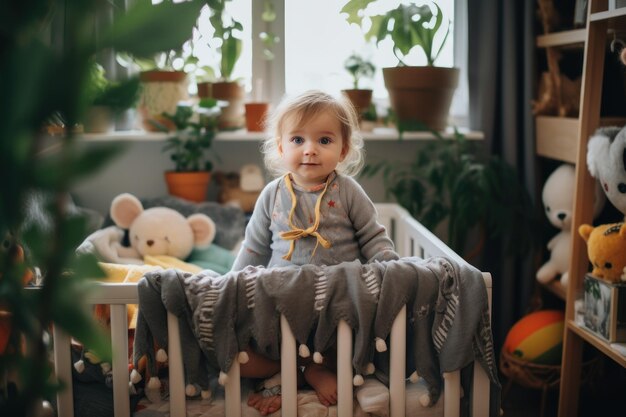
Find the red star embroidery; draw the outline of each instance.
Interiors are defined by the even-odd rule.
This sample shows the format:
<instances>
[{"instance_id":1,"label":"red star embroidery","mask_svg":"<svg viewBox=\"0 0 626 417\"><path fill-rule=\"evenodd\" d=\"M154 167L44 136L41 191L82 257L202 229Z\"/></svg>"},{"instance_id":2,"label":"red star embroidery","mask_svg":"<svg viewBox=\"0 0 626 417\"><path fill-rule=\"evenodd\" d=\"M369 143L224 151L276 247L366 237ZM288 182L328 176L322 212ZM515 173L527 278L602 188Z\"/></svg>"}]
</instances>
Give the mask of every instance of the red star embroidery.
<instances>
[{"instance_id":1,"label":"red star embroidery","mask_svg":"<svg viewBox=\"0 0 626 417\"><path fill-rule=\"evenodd\" d=\"M336 207L335 206L335 202L333 200L329 200L328 202L328 206L332 208Z\"/></svg>"}]
</instances>

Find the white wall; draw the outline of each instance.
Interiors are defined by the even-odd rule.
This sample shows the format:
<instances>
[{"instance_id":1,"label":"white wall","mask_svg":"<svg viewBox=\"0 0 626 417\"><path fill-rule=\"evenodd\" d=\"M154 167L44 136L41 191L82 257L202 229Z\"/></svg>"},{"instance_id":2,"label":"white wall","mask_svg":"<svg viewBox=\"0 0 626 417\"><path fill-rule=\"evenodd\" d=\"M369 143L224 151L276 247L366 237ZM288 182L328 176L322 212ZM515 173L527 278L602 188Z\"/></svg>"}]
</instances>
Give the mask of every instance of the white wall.
<instances>
[{"instance_id":1,"label":"white wall","mask_svg":"<svg viewBox=\"0 0 626 417\"><path fill-rule=\"evenodd\" d=\"M125 152L95 176L84 181L75 188L74 195L77 204L94 209L103 214L107 213L112 199L121 192L128 192L140 197L153 197L167 194L163 172L173 166L167 154L161 152L164 141L129 141L124 143L127 148ZM230 171L238 171L240 166L247 163L255 163L262 167L262 159L259 149L260 142L232 140L222 140L214 142L215 149L223 161L215 166L215 170ZM371 162L386 159L400 162L412 160L421 142L412 140L399 141L379 140L366 140L367 161ZM360 178L359 181L375 202L387 201L384 188L380 178L366 179ZM98 142L84 142L83 146L100 146ZM209 199L214 199L216 189L210 189Z\"/></svg>"}]
</instances>

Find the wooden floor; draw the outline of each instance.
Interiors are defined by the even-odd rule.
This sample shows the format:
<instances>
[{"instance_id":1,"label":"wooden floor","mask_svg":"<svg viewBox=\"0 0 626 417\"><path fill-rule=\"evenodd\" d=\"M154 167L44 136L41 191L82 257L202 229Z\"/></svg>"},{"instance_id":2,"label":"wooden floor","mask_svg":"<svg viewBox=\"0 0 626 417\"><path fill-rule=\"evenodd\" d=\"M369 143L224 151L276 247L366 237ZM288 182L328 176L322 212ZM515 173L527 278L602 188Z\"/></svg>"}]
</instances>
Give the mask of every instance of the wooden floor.
<instances>
[{"instance_id":1,"label":"wooden floor","mask_svg":"<svg viewBox=\"0 0 626 417\"><path fill-rule=\"evenodd\" d=\"M579 412L578 417L619 416L626 415L626 370L616 365L611 361L603 358L600 371L596 379L582 388L579 403ZM547 393L543 415L541 409L541 390L525 388L513 383L508 393L503 392L502 401L503 417L550 417L557 416L559 396L558 390L552 390ZM507 382L505 377L501 376L502 387L505 387Z\"/></svg>"}]
</instances>

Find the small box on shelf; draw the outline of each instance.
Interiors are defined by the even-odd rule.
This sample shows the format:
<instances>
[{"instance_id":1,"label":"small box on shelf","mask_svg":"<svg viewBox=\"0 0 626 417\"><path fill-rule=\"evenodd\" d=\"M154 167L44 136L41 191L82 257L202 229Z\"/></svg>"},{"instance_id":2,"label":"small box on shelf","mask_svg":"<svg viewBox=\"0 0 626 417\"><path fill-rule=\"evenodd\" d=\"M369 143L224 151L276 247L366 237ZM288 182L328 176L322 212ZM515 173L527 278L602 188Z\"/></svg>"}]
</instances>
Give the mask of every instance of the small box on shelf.
<instances>
[{"instance_id":1,"label":"small box on shelf","mask_svg":"<svg viewBox=\"0 0 626 417\"><path fill-rule=\"evenodd\" d=\"M590 274L586 274L583 281L584 321L584 327L588 329L609 342L626 342L626 283L614 283L595 277Z\"/></svg>"}]
</instances>

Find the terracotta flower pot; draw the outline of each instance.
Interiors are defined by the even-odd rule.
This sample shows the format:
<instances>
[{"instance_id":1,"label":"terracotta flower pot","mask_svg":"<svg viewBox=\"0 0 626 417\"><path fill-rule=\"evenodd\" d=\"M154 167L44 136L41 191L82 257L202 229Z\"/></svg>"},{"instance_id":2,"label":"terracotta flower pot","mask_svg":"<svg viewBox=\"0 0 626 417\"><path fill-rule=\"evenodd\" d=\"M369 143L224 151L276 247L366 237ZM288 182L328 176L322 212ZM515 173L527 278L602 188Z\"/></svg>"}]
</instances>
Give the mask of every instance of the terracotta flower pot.
<instances>
[{"instance_id":1,"label":"terracotta flower pot","mask_svg":"<svg viewBox=\"0 0 626 417\"><path fill-rule=\"evenodd\" d=\"M206 171L188 172L183 172L167 171L165 174L165 178L169 194L178 197L191 201L198 202L205 201L209 184L211 179L211 172Z\"/></svg>"},{"instance_id":2,"label":"terracotta flower pot","mask_svg":"<svg viewBox=\"0 0 626 417\"><path fill-rule=\"evenodd\" d=\"M243 86L236 82L218 82L212 84L212 97L216 99L228 102L226 106L221 108L221 113L218 122L218 127L222 129L237 129L245 126L245 109L244 105L245 91Z\"/></svg>"},{"instance_id":3,"label":"terracotta flower pot","mask_svg":"<svg viewBox=\"0 0 626 417\"><path fill-rule=\"evenodd\" d=\"M209 82L198 82L197 85L197 93L199 98L208 98L212 97L212 84Z\"/></svg>"},{"instance_id":4,"label":"terracotta flower pot","mask_svg":"<svg viewBox=\"0 0 626 417\"><path fill-rule=\"evenodd\" d=\"M449 110L454 92L458 84L459 74L459 69L427 66L419 67L405 66L401 67L383 68L384 81L390 97L390 103L400 123L404 122L411 123L419 122L425 124L428 128L440 131L446 129Z\"/></svg>"},{"instance_id":5,"label":"terracotta flower pot","mask_svg":"<svg viewBox=\"0 0 626 417\"><path fill-rule=\"evenodd\" d=\"M361 115L366 112L369 108L372 101L372 89L348 89L346 90L342 90L342 93L347 96L357 112L358 115Z\"/></svg>"},{"instance_id":6,"label":"terracotta flower pot","mask_svg":"<svg viewBox=\"0 0 626 417\"><path fill-rule=\"evenodd\" d=\"M246 103L245 108L246 126L248 131L253 132L260 132L264 131L264 125L266 116L269 109L269 103L261 102L256 102L254 103Z\"/></svg>"},{"instance_id":7,"label":"terracotta flower pot","mask_svg":"<svg viewBox=\"0 0 626 417\"><path fill-rule=\"evenodd\" d=\"M140 73L140 80L143 87L138 109L143 118L142 124L145 130L150 131L159 131L150 121L152 120L164 125L171 130L175 129L174 124L160 115L163 113L175 114L178 103L189 98L187 90L187 76L185 72L179 71L148 71Z\"/></svg>"}]
</instances>

